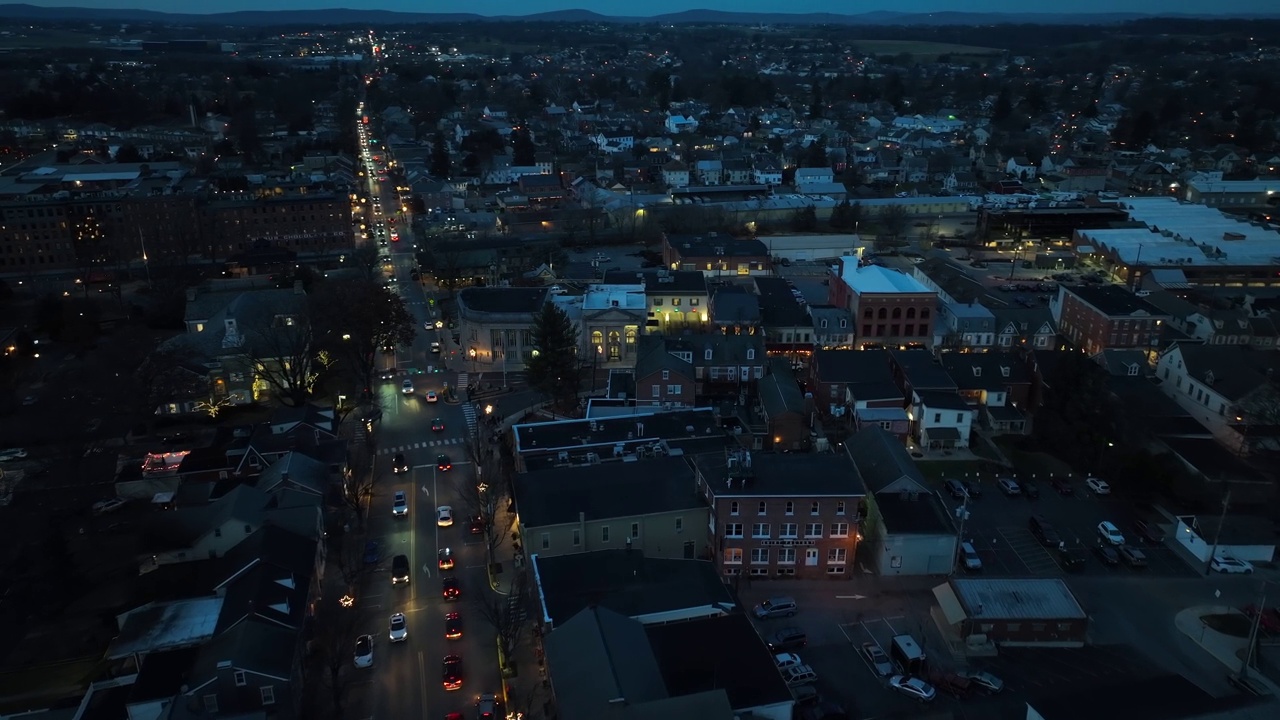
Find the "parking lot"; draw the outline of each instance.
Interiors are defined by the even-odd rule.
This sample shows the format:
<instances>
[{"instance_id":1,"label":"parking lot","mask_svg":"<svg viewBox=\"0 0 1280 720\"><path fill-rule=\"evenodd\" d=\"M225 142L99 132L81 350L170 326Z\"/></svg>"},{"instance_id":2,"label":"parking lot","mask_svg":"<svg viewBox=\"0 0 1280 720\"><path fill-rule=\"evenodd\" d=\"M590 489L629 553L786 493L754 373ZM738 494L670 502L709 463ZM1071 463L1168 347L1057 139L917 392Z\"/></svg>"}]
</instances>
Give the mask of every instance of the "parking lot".
<instances>
[{"instance_id":1,"label":"parking lot","mask_svg":"<svg viewBox=\"0 0 1280 720\"><path fill-rule=\"evenodd\" d=\"M1028 523L1031 514L1039 514L1049 521L1067 547L1078 548L1086 563L1075 573L1084 575L1140 574L1167 577L1194 577L1199 574L1167 540L1161 544L1144 543L1136 534L1133 523L1141 516L1121 500L1093 494L1080 482L1073 483L1073 494L1065 496L1057 493L1049 483L1039 482L1040 497L1034 500L1025 496L1008 497L995 489L993 481L984 481L981 496L968 502L969 517L963 528L964 539L972 543L983 563L982 575L1057 577L1063 574L1055 548L1045 548L1030 531ZM1099 543L1096 527L1103 520L1111 521L1124 533L1129 544L1141 550L1147 559L1147 567L1133 568L1123 563L1111 566L1102 562L1094 549ZM944 501L951 509L961 503L944 493ZM1172 534L1170 525L1157 523L1168 537Z\"/></svg>"}]
</instances>

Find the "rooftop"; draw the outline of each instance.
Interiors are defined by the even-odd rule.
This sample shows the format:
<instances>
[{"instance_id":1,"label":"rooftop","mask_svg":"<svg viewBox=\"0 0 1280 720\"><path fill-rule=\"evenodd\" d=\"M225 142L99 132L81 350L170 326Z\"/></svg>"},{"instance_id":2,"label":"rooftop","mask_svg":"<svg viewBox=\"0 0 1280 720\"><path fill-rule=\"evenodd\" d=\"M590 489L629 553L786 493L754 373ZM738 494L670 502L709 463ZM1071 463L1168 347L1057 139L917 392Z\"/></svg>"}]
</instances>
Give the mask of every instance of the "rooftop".
<instances>
[{"instance_id":1,"label":"rooftop","mask_svg":"<svg viewBox=\"0 0 1280 720\"><path fill-rule=\"evenodd\" d=\"M644 627L638 622L606 608L588 607L552 631L545 639L546 661L551 675L556 678L556 699L560 716L568 720L586 720L606 715L616 698L625 698L627 705L633 706L669 697L658 662L645 635Z\"/></svg>"},{"instance_id":2,"label":"rooftop","mask_svg":"<svg viewBox=\"0 0 1280 720\"><path fill-rule=\"evenodd\" d=\"M912 389L917 392L925 390L956 390L957 385L938 360L930 351L921 349L889 350L893 362L899 369Z\"/></svg>"},{"instance_id":3,"label":"rooftop","mask_svg":"<svg viewBox=\"0 0 1280 720\"><path fill-rule=\"evenodd\" d=\"M647 301L643 284L626 284L622 285L604 284L594 284L588 286L584 294L582 303L584 311L607 310L613 308L641 311L647 309Z\"/></svg>"},{"instance_id":4,"label":"rooftop","mask_svg":"<svg viewBox=\"0 0 1280 720\"><path fill-rule=\"evenodd\" d=\"M541 288L470 287L458 291L457 298L460 315L464 316L470 312L505 314L524 314L531 315L539 310L547 298L547 289Z\"/></svg>"},{"instance_id":5,"label":"rooftop","mask_svg":"<svg viewBox=\"0 0 1280 720\"><path fill-rule=\"evenodd\" d=\"M842 454L792 454L752 453L744 451L738 454L710 453L695 456L693 460L703 482L716 497L843 497L863 496L866 492L858 472L849 458ZM735 484L731 481L742 479Z\"/></svg>"},{"instance_id":6,"label":"rooftop","mask_svg":"<svg viewBox=\"0 0 1280 720\"><path fill-rule=\"evenodd\" d=\"M1168 317L1165 312L1138 296L1118 286L1108 285L1100 286L1079 285L1063 288L1063 293L1072 294L1108 317ZM1280 235L1276 239L1280 245Z\"/></svg>"},{"instance_id":7,"label":"rooftop","mask_svg":"<svg viewBox=\"0 0 1280 720\"><path fill-rule=\"evenodd\" d=\"M223 597L207 597L149 604L125 613L120 619L120 632L111 645L106 656L110 659L123 657L136 653L145 653L200 644L212 638L223 604Z\"/></svg>"},{"instance_id":8,"label":"rooftop","mask_svg":"<svg viewBox=\"0 0 1280 720\"><path fill-rule=\"evenodd\" d=\"M811 325L811 319L806 305L802 303L793 295L786 279L779 277L760 277L754 278L758 293L762 317L765 325L777 327L794 327Z\"/></svg>"},{"instance_id":9,"label":"rooftop","mask_svg":"<svg viewBox=\"0 0 1280 720\"><path fill-rule=\"evenodd\" d=\"M767 648L745 614L732 615L645 627L650 643L670 696L683 696L715 689L724 689L734 710L741 710L791 701L792 697Z\"/></svg>"},{"instance_id":10,"label":"rooftop","mask_svg":"<svg viewBox=\"0 0 1280 720\"><path fill-rule=\"evenodd\" d=\"M618 549L576 553L554 557L534 556L534 565L546 614L553 625L559 625L587 607L599 605L628 617L640 619L645 616L717 605L729 610L737 604L711 562L699 560L647 558L638 550Z\"/></svg>"},{"instance_id":11,"label":"rooftop","mask_svg":"<svg viewBox=\"0 0 1280 720\"><path fill-rule=\"evenodd\" d=\"M1252 224L1205 205L1182 203L1171 197L1125 198L1120 203L1129 213L1132 220L1143 223L1147 227L1077 231L1077 236L1087 244L1114 253L1124 265L1225 267L1240 266L1275 265L1280 251L1280 234L1276 230Z\"/></svg>"},{"instance_id":12,"label":"rooftop","mask_svg":"<svg viewBox=\"0 0 1280 720\"><path fill-rule=\"evenodd\" d=\"M969 618L1048 620L1065 619L1087 619L1086 614L1066 584L1060 579L979 579L958 578L948 581Z\"/></svg>"},{"instance_id":13,"label":"rooftop","mask_svg":"<svg viewBox=\"0 0 1280 720\"><path fill-rule=\"evenodd\" d=\"M564 420L551 422L520 424L513 427L517 453L548 452L563 449L596 449L620 443L664 440L717 435L721 433L713 411L709 408L664 412L613 418Z\"/></svg>"},{"instance_id":14,"label":"rooftop","mask_svg":"<svg viewBox=\"0 0 1280 720\"><path fill-rule=\"evenodd\" d=\"M582 515L588 521L664 513L705 507L704 503L697 491L693 471L683 455L612 464L606 474L596 465L554 468L517 474L514 478L515 496L521 524L531 528L577 523Z\"/></svg>"},{"instance_id":15,"label":"rooftop","mask_svg":"<svg viewBox=\"0 0 1280 720\"><path fill-rule=\"evenodd\" d=\"M768 250L763 242L754 238L736 238L732 236L712 234L707 236L679 235L670 235L665 238L670 247L684 258L721 256L728 257L764 257L768 255Z\"/></svg>"},{"instance_id":16,"label":"rooftop","mask_svg":"<svg viewBox=\"0 0 1280 720\"><path fill-rule=\"evenodd\" d=\"M913 277L900 270L876 265L867 265L859 267L857 257L841 257L840 279L858 295L871 294L932 294L931 290Z\"/></svg>"},{"instance_id":17,"label":"rooftop","mask_svg":"<svg viewBox=\"0 0 1280 720\"><path fill-rule=\"evenodd\" d=\"M706 276L700 271L672 271L660 269L635 271L613 270L606 272L602 282L608 284L644 284L646 295L663 294L707 294Z\"/></svg>"}]
</instances>

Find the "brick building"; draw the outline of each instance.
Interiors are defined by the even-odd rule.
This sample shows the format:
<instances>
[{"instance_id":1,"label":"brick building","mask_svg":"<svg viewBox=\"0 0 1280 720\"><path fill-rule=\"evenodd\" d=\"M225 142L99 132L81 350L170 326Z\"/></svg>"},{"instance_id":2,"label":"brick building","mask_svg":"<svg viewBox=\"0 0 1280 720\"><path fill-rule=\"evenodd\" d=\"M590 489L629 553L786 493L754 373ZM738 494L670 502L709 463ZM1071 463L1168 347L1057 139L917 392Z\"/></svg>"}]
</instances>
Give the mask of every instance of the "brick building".
<instances>
[{"instance_id":1,"label":"brick building","mask_svg":"<svg viewBox=\"0 0 1280 720\"><path fill-rule=\"evenodd\" d=\"M856 468L847 456L834 454L754 454L741 450L730 450L722 454L702 454L693 458L699 489L711 506L710 543L721 575L749 574L754 577L838 578L845 579L852 577L865 489Z\"/></svg>"},{"instance_id":2,"label":"brick building","mask_svg":"<svg viewBox=\"0 0 1280 720\"><path fill-rule=\"evenodd\" d=\"M1152 352L1156 351L1162 324L1169 321L1169 315L1145 300L1118 286L1063 286L1049 305L1060 334L1089 355L1094 355L1106 349L1132 348Z\"/></svg>"},{"instance_id":3,"label":"brick building","mask_svg":"<svg viewBox=\"0 0 1280 720\"><path fill-rule=\"evenodd\" d=\"M296 186L288 188L267 188L247 193L218 193L207 198L201 209L201 224L204 244L211 258L222 258L264 242L272 246L285 248L303 255L320 254L351 247L353 243L350 202L346 194L319 187Z\"/></svg>"},{"instance_id":4,"label":"brick building","mask_svg":"<svg viewBox=\"0 0 1280 720\"><path fill-rule=\"evenodd\" d=\"M845 309L850 313L855 329L854 348L907 346L932 347L933 329L939 300L936 293L914 278L898 270L875 265L860 266L856 257L843 257L830 273L828 304Z\"/></svg>"},{"instance_id":5,"label":"brick building","mask_svg":"<svg viewBox=\"0 0 1280 720\"><path fill-rule=\"evenodd\" d=\"M705 236L679 235L664 235L662 247L663 265L672 270L701 271L708 277L765 275L771 272L769 252L765 244L756 238L736 238L732 236L712 233Z\"/></svg>"}]
</instances>

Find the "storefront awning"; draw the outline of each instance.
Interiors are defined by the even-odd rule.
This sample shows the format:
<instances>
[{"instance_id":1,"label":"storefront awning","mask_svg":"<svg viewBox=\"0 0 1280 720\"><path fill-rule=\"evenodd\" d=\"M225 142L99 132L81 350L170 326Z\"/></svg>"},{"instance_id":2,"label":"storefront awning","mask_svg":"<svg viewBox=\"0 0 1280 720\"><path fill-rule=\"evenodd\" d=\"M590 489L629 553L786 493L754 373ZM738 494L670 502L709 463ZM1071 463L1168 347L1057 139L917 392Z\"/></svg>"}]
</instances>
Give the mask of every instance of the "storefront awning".
<instances>
[{"instance_id":1,"label":"storefront awning","mask_svg":"<svg viewBox=\"0 0 1280 720\"><path fill-rule=\"evenodd\" d=\"M932 591L948 623L953 626L957 625L967 618L967 616L954 592L949 584L945 583L935 587Z\"/></svg>"}]
</instances>

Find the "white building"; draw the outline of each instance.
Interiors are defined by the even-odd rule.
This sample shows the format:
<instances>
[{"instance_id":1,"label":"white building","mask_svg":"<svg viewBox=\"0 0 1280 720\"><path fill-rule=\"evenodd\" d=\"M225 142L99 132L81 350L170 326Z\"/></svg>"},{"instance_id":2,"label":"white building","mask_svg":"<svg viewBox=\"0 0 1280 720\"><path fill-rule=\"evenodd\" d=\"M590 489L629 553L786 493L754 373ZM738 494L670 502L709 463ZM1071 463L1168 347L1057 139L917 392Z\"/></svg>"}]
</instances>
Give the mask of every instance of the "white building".
<instances>
[{"instance_id":1,"label":"white building","mask_svg":"<svg viewBox=\"0 0 1280 720\"><path fill-rule=\"evenodd\" d=\"M699 124L696 118L679 114L670 114L665 121L665 126L668 132L673 134L677 134L685 132L696 132L698 128Z\"/></svg>"}]
</instances>

